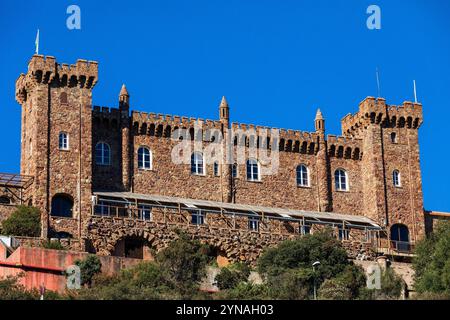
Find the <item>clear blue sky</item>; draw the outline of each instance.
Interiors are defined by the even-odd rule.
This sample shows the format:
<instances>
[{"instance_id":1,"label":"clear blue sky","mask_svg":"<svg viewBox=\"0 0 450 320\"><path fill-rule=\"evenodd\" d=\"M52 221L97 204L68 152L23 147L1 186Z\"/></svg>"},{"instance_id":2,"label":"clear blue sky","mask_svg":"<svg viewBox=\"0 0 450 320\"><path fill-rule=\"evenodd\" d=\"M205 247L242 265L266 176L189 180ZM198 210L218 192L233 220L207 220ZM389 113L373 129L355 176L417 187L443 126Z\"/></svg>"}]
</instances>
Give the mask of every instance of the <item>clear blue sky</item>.
<instances>
[{"instance_id":1,"label":"clear blue sky","mask_svg":"<svg viewBox=\"0 0 450 320\"><path fill-rule=\"evenodd\" d=\"M389 104L400 104L406 100L413 100L412 80L417 79L419 101L424 105L424 123L420 131L422 172L426 209L450 211L448 160L450 156L448 141L450 114L449 92L450 86L450 2L442 0L370 0L342 0L338 1L312 0L216 0L90 1L0 0L0 94L2 150L0 154L0 172L20 172L20 107L14 99L14 83L19 74L26 71L27 63L34 51L36 29L41 29L40 53L55 56L59 62L73 63L79 58L100 61L99 81L94 91L94 105L116 106L121 83L126 83L132 98L132 108L144 111L214 119L218 117L217 107L223 94L228 97L233 121L312 131L316 108L320 106L326 118L328 134L340 134L340 119L347 113L357 111L358 103L366 97L377 95L375 69L380 68L381 94ZM373 3L379 5L382 12L382 30L369 30L366 26L366 8ZM66 26L66 8L75 3L81 8L81 30L69 30Z\"/></svg>"}]
</instances>

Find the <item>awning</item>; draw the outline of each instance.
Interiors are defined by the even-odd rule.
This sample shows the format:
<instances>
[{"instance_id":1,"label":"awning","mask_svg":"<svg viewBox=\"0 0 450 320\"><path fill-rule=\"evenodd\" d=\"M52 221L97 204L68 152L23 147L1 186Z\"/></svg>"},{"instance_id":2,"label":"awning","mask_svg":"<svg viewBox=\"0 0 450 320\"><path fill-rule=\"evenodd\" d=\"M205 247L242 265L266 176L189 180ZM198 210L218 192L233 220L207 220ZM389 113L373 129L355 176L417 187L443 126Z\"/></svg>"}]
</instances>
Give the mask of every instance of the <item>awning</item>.
<instances>
[{"instance_id":1,"label":"awning","mask_svg":"<svg viewBox=\"0 0 450 320\"><path fill-rule=\"evenodd\" d=\"M182 205L188 208L199 208L207 210L228 211L228 213L241 213L251 215L259 214L260 215L271 216L283 220L306 220L313 223L332 224L340 224L344 223L358 227L374 230L383 230L378 224L369 218L363 216L326 212L321 212L297 210L240 204L194 199L175 197L156 195L150 195L127 192L95 192L94 194L101 200L114 201L114 199L128 199L130 204L136 201L155 202L162 206L173 204Z\"/></svg>"}]
</instances>

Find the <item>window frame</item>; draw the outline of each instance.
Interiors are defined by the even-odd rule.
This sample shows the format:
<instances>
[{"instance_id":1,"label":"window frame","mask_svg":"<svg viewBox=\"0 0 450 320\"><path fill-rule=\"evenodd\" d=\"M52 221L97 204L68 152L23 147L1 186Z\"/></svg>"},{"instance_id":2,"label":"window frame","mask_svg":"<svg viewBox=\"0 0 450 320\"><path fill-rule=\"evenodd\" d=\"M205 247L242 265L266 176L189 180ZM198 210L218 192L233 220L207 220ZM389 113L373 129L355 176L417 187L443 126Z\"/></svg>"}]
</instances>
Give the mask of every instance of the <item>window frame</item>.
<instances>
[{"instance_id":1,"label":"window frame","mask_svg":"<svg viewBox=\"0 0 450 320\"><path fill-rule=\"evenodd\" d=\"M232 170L231 175L232 173L232 178L234 179L238 178L238 166L235 162L233 165L232 163L232 168L231 168Z\"/></svg>"},{"instance_id":2,"label":"window frame","mask_svg":"<svg viewBox=\"0 0 450 320\"><path fill-rule=\"evenodd\" d=\"M70 150L69 138L69 134L67 132L63 131L61 131L58 136L58 142L59 150L63 151L67 151ZM64 144L65 142L65 146ZM64 140L61 140L62 139Z\"/></svg>"},{"instance_id":3,"label":"window frame","mask_svg":"<svg viewBox=\"0 0 450 320\"><path fill-rule=\"evenodd\" d=\"M145 146L140 146L138 149L137 153L138 157L138 170L142 170L149 171L153 170L153 155L152 151L149 147ZM147 151L148 155L144 154L146 153L141 154L140 151L143 150L143 152ZM148 160L144 159L148 156Z\"/></svg>"},{"instance_id":4,"label":"window frame","mask_svg":"<svg viewBox=\"0 0 450 320\"><path fill-rule=\"evenodd\" d=\"M246 162L246 177L247 181L252 182L259 182L261 181L260 166L259 161L253 158L249 158ZM255 172L255 166L256 168L256 179L254 178ZM250 172L249 171L249 166L250 168ZM250 178L249 175L249 173L250 174ZM249 163L252 162L254 163Z\"/></svg>"},{"instance_id":5,"label":"window frame","mask_svg":"<svg viewBox=\"0 0 450 320\"><path fill-rule=\"evenodd\" d=\"M145 221L152 221L153 217L152 212L153 207L150 204L146 203L139 203L138 206L138 215L140 220ZM147 212L149 214L144 214ZM145 217L148 216L148 218Z\"/></svg>"},{"instance_id":6,"label":"window frame","mask_svg":"<svg viewBox=\"0 0 450 320\"><path fill-rule=\"evenodd\" d=\"M392 175L393 182L393 186L397 188L401 188L402 187L401 178L401 174L399 170L398 169L394 169L396 170L393 170Z\"/></svg>"},{"instance_id":7,"label":"window frame","mask_svg":"<svg viewBox=\"0 0 450 320\"><path fill-rule=\"evenodd\" d=\"M248 219L248 230L251 231L255 232L259 232L260 217L255 215L256 216L249 216Z\"/></svg>"},{"instance_id":8,"label":"window frame","mask_svg":"<svg viewBox=\"0 0 450 320\"><path fill-rule=\"evenodd\" d=\"M335 170L334 175L334 180L335 190L341 192L348 192L350 188L348 174L346 170L342 168L339 168ZM343 175L339 174L339 180L337 179L338 177L337 176L338 172L342 172L344 173ZM341 188L344 183L345 187L346 188ZM343 183L342 179L345 179Z\"/></svg>"},{"instance_id":9,"label":"window frame","mask_svg":"<svg viewBox=\"0 0 450 320\"><path fill-rule=\"evenodd\" d=\"M341 241L348 241L350 237L350 230L348 228L342 227L338 227L338 239Z\"/></svg>"},{"instance_id":10,"label":"window frame","mask_svg":"<svg viewBox=\"0 0 450 320\"><path fill-rule=\"evenodd\" d=\"M201 226L206 224L206 214L201 210L192 210L191 213L191 223L192 225ZM195 223L194 220L194 216L195 218Z\"/></svg>"},{"instance_id":11,"label":"window frame","mask_svg":"<svg viewBox=\"0 0 450 320\"><path fill-rule=\"evenodd\" d=\"M97 143L95 147L95 161L96 165L103 166L111 166L111 148L109 144L105 142L101 141ZM107 162L104 161L106 156L105 155L105 150L106 150L105 146L107 146L108 153ZM101 157L100 155L101 162L97 161L99 157L97 153L100 151L101 153ZM99 145L100 146L102 146L101 150L98 150Z\"/></svg>"},{"instance_id":12,"label":"window frame","mask_svg":"<svg viewBox=\"0 0 450 320\"><path fill-rule=\"evenodd\" d=\"M204 157L203 153L199 152L193 152L191 156L191 175L201 176L205 176L206 174L206 168L205 164ZM197 156L200 156L201 162L201 164L198 160ZM201 168L201 172L200 172L199 168Z\"/></svg>"},{"instance_id":13,"label":"window frame","mask_svg":"<svg viewBox=\"0 0 450 320\"><path fill-rule=\"evenodd\" d=\"M310 176L309 178L310 171L308 166L304 164L301 164L296 167L296 183L297 187L310 187ZM300 168L304 168L306 171L305 173L301 172L302 176L300 176L300 182L299 179L299 170ZM306 184L304 184L302 183L304 178L303 174L306 173Z\"/></svg>"}]
</instances>

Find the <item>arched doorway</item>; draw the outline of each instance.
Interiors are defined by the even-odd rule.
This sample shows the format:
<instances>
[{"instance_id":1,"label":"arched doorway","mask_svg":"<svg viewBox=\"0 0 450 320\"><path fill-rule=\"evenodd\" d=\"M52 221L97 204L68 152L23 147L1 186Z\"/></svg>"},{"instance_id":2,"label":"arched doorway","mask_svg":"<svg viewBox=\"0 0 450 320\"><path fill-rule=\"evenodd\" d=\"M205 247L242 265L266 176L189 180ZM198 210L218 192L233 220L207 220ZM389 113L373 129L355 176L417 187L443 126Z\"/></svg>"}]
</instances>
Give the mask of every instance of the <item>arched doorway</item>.
<instances>
[{"instance_id":1,"label":"arched doorway","mask_svg":"<svg viewBox=\"0 0 450 320\"><path fill-rule=\"evenodd\" d=\"M399 251L408 252L410 251L410 247L409 230L407 226L402 224L394 224L391 228L390 236L391 244L395 249Z\"/></svg>"},{"instance_id":2,"label":"arched doorway","mask_svg":"<svg viewBox=\"0 0 450 320\"><path fill-rule=\"evenodd\" d=\"M57 194L52 198L51 209L51 216L55 217L59 217L72 218L73 216L73 207L74 203L72 198L68 195L64 194Z\"/></svg>"},{"instance_id":3,"label":"arched doorway","mask_svg":"<svg viewBox=\"0 0 450 320\"><path fill-rule=\"evenodd\" d=\"M140 259L148 261L153 261L154 257L153 253L147 240L141 237L133 236L127 236L117 241L112 254L113 256Z\"/></svg>"}]
</instances>

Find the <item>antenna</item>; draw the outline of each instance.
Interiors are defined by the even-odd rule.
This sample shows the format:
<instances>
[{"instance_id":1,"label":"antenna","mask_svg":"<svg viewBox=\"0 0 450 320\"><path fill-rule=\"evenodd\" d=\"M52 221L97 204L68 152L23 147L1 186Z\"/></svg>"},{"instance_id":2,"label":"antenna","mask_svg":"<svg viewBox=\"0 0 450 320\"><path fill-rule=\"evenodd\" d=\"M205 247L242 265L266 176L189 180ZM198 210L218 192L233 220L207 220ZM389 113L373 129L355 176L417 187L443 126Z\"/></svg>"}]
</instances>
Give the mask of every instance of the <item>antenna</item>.
<instances>
[{"instance_id":1,"label":"antenna","mask_svg":"<svg viewBox=\"0 0 450 320\"><path fill-rule=\"evenodd\" d=\"M417 97L416 82L417 81L413 80L414 90L414 95L415 103L416 103L418 102Z\"/></svg>"},{"instance_id":2,"label":"antenna","mask_svg":"<svg viewBox=\"0 0 450 320\"><path fill-rule=\"evenodd\" d=\"M377 87L377 94L378 96L376 97L380 97L380 86L379 71L377 66L376 71Z\"/></svg>"},{"instance_id":3,"label":"antenna","mask_svg":"<svg viewBox=\"0 0 450 320\"><path fill-rule=\"evenodd\" d=\"M35 42L36 51L35 49L35 54L38 55L39 53L39 42L40 32L38 28Z\"/></svg>"}]
</instances>

